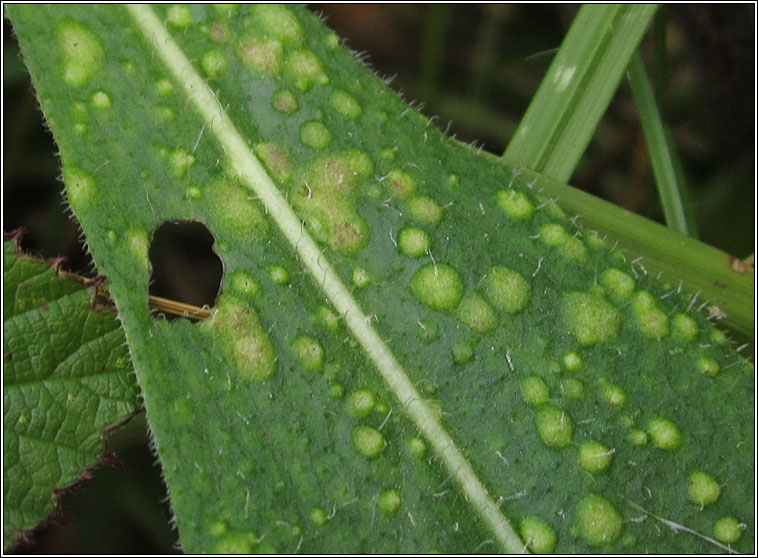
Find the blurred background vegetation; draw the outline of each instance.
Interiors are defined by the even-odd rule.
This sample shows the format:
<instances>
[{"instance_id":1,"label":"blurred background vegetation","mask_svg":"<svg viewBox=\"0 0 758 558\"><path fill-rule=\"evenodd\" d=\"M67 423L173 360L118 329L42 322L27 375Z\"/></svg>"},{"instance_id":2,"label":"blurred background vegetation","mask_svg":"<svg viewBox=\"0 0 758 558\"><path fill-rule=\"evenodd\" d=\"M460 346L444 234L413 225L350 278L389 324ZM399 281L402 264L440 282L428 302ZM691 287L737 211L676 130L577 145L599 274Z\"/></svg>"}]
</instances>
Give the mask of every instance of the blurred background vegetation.
<instances>
[{"instance_id":1,"label":"blurred background vegetation","mask_svg":"<svg viewBox=\"0 0 758 558\"><path fill-rule=\"evenodd\" d=\"M423 114L439 116L434 123L465 142L475 141L493 153L502 154L579 7L574 5L418 5L323 5L313 7L354 51L368 53L367 63L383 78L394 77L390 86L408 99L424 103ZM701 239L742 259L755 251L755 4L681 4L663 6L641 47L664 119L673 134L693 200ZM144 414L110 436L109 447L124 466L102 466L91 479L63 495L60 515L35 534L35 544L18 550L33 553L175 553L176 533L169 529L170 512L156 459L150 452ZM3 227L6 232L24 225L26 232L21 245L26 251L43 257L66 256L68 269L89 275L95 273L82 245L78 226L64 206L55 145L46 129L9 25L5 20L3 43ZM661 222L662 218L643 135L627 82L621 86L570 184Z\"/></svg>"}]
</instances>

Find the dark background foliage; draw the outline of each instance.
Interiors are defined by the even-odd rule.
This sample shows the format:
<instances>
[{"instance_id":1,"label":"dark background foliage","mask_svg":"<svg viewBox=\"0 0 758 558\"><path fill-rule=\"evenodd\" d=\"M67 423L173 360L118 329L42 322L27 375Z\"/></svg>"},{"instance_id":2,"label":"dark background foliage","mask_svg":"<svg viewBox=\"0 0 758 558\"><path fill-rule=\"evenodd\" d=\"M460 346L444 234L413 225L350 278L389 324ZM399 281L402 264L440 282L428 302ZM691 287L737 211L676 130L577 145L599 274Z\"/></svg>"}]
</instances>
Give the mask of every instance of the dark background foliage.
<instances>
[{"instance_id":1,"label":"dark background foliage","mask_svg":"<svg viewBox=\"0 0 758 558\"><path fill-rule=\"evenodd\" d=\"M493 153L502 154L576 12L577 5L327 5L313 7L353 50L370 53L367 61L381 77L395 76L391 86L407 99L424 103L423 113L440 117L436 123L463 141L474 141ZM664 6L641 47L666 122L676 142L691 192L701 239L742 258L755 250L755 4L700 4ZM121 467L103 466L93 478L63 495L61 513L35 534L35 544L18 549L22 553L173 553L176 534L169 527L170 512L156 459L149 450L144 414L110 436L109 446L122 463ZM43 257L66 256L68 269L89 275L95 272L82 246L79 229L64 207L55 145L45 126L8 23L4 21L3 94L3 230L24 226L23 249ZM570 183L658 221L662 219L643 136L628 85L623 83ZM153 258L169 261L180 249L175 240ZM201 266L208 253L191 255L182 265ZM187 231L183 243L193 246L194 232ZM219 278L208 280L212 291Z\"/></svg>"}]
</instances>

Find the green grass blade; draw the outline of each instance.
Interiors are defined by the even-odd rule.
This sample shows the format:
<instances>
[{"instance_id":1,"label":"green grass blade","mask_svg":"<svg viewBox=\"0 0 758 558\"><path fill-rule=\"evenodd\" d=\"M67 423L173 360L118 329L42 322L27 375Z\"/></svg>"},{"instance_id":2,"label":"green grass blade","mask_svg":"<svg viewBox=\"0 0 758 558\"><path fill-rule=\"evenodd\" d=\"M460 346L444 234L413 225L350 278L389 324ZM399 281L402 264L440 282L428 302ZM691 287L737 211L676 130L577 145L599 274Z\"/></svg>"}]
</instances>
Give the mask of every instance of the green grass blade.
<instances>
[{"instance_id":1,"label":"green grass blade","mask_svg":"<svg viewBox=\"0 0 758 558\"><path fill-rule=\"evenodd\" d=\"M569 180L618 86L630 59L656 10L656 5L585 5L580 10L507 149L504 155L507 160L532 169L564 182Z\"/></svg>"},{"instance_id":2,"label":"green grass blade","mask_svg":"<svg viewBox=\"0 0 758 558\"><path fill-rule=\"evenodd\" d=\"M629 80L645 136L662 207L667 225L672 229L683 234L696 237L697 231L695 220L689 201L689 196L681 173L677 171L677 166L675 148L670 142L657 106L641 55L637 52L629 63Z\"/></svg>"}]
</instances>

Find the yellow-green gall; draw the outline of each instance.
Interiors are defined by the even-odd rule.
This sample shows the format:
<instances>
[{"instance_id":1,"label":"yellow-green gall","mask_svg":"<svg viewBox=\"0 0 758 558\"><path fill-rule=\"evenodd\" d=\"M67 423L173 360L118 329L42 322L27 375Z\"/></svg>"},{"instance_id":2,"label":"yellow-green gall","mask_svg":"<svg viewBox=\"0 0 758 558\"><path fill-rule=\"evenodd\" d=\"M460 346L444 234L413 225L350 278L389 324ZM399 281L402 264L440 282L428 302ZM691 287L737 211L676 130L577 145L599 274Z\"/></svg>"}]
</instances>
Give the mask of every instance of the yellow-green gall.
<instances>
[{"instance_id":1,"label":"yellow-green gall","mask_svg":"<svg viewBox=\"0 0 758 558\"><path fill-rule=\"evenodd\" d=\"M352 272L352 282L354 286L360 289L368 286L371 282L371 278L368 272L364 268L360 267L355 267Z\"/></svg>"},{"instance_id":2,"label":"yellow-green gall","mask_svg":"<svg viewBox=\"0 0 758 558\"><path fill-rule=\"evenodd\" d=\"M106 91L98 90L92 95L91 100L91 104L94 108L101 109L106 109L111 108L112 102L110 97Z\"/></svg>"},{"instance_id":3,"label":"yellow-green gall","mask_svg":"<svg viewBox=\"0 0 758 558\"><path fill-rule=\"evenodd\" d=\"M387 490L381 494L377 500L377 509L386 515L389 516L395 515L401 506L401 500L399 492L396 490Z\"/></svg>"},{"instance_id":4,"label":"yellow-green gall","mask_svg":"<svg viewBox=\"0 0 758 558\"><path fill-rule=\"evenodd\" d=\"M720 370L720 366L717 361L710 357L706 356L703 356L698 359L698 370L707 376L712 377L718 374Z\"/></svg>"},{"instance_id":5,"label":"yellow-green gall","mask_svg":"<svg viewBox=\"0 0 758 558\"><path fill-rule=\"evenodd\" d=\"M502 190L497 193L497 201L502 210L512 219L520 221L525 220L531 217L534 211L534 207L526 194L509 188L509 189Z\"/></svg>"},{"instance_id":6,"label":"yellow-green gall","mask_svg":"<svg viewBox=\"0 0 758 558\"><path fill-rule=\"evenodd\" d=\"M323 509L319 508L313 508L310 512L310 520L315 526L320 527L326 524L328 520L327 515Z\"/></svg>"},{"instance_id":7,"label":"yellow-green gall","mask_svg":"<svg viewBox=\"0 0 758 558\"><path fill-rule=\"evenodd\" d=\"M552 553L557 542L557 535L553 528L546 522L537 516L527 516L521 520L519 525L521 537L525 544L532 553L539 554L548 554Z\"/></svg>"},{"instance_id":8,"label":"yellow-green gall","mask_svg":"<svg viewBox=\"0 0 758 558\"><path fill-rule=\"evenodd\" d=\"M288 153L285 148L277 144L269 142L264 142L256 145L254 151L259 160L263 163L266 169L275 180L280 184L286 184L290 179L292 171L292 163Z\"/></svg>"},{"instance_id":9,"label":"yellow-green gall","mask_svg":"<svg viewBox=\"0 0 758 558\"><path fill-rule=\"evenodd\" d=\"M184 178L187 174L190 168L196 161L195 156L182 149L176 149L171 154L170 160L174 177L177 178Z\"/></svg>"},{"instance_id":10,"label":"yellow-green gall","mask_svg":"<svg viewBox=\"0 0 758 558\"><path fill-rule=\"evenodd\" d=\"M601 496L594 494L589 494L578 503L576 512L577 522L577 530L580 537L590 546L598 546L611 544L617 541L623 530L623 519L610 502Z\"/></svg>"},{"instance_id":11,"label":"yellow-green gall","mask_svg":"<svg viewBox=\"0 0 758 558\"><path fill-rule=\"evenodd\" d=\"M204 54L201 60L201 66L203 70L208 77L215 78L219 77L226 72L228 65L226 57L222 51L213 49Z\"/></svg>"},{"instance_id":12,"label":"yellow-green gall","mask_svg":"<svg viewBox=\"0 0 758 558\"><path fill-rule=\"evenodd\" d=\"M424 341L428 343L436 340L439 336L439 327L436 323L429 320L423 320L419 322L419 337Z\"/></svg>"},{"instance_id":13,"label":"yellow-green gall","mask_svg":"<svg viewBox=\"0 0 758 558\"><path fill-rule=\"evenodd\" d=\"M605 382L602 387L602 396L604 401L609 405L613 407L623 406L626 401L626 396L623 390L619 386Z\"/></svg>"},{"instance_id":14,"label":"yellow-green gall","mask_svg":"<svg viewBox=\"0 0 758 558\"><path fill-rule=\"evenodd\" d=\"M443 209L435 201L430 198L422 196L417 196L410 199L407 206L409 212L412 218L424 224L434 225L440 222L443 216Z\"/></svg>"},{"instance_id":15,"label":"yellow-green gall","mask_svg":"<svg viewBox=\"0 0 758 558\"><path fill-rule=\"evenodd\" d=\"M746 528L746 524L742 524L735 518L730 516L726 516L717 521L714 527L714 534L717 540L725 544L735 544L741 537L743 532Z\"/></svg>"},{"instance_id":16,"label":"yellow-green gall","mask_svg":"<svg viewBox=\"0 0 758 558\"><path fill-rule=\"evenodd\" d=\"M688 494L691 501L701 507L712 504L717 501L721 493L721 486L711 476L701 471L690 473L688 480Z\"/></svg>"},{"instance_id":17,"label":"yellow-green gall","mask_svg":"<svg viewBox=\"0 0 758 558\"><path fill-rule=\"evenodd\" d=\"M458 342L453 345L451 350L454 363L457 364L462 364L466 363L470 361L474 358L474 352L473 348L470 343L464 342Z\"/></svg>"},{"instance_id":18,"label":"yellow-green gall","mask_svg":"<svg viewBox=\"0 0 758 558\"><path fill-rule=\"evenodd\" d=\"M322 305L317 310L314 316L314 322L333 332L337 331L339 328L339 321L340 317L329 307Z\"/></svg>"},{"instance_id":19,"label":"yellow-green gall","mask_svg":"<svg viewBox=\"0 0 758 558\"><path fill-rule=\"evenodd\" d=\"M696 339L699 329L694 319L683 313L679 313L674 315L671 321L673 335L680 339L688 341L693 341Z\"/></svg>"},{"instance_id":20,"label":"yellow-green gall","mask_svg":"<svg viewBox=\"0 0 758 558\"><path fill-rule=\"evenodd\" d=\"M615 268L611 268L602 272L600 276L600 283L608 289L612 299L618 302L627 300L633 292L636 285L634 279L625 273Z\"/></svg>"},{"instance_id":21,"label":"yellow-green gall","mask_svg":"<svg viewBox=\"0 0 758 558\"><path fill-rule=\"evenodd\" d=\"M682 441L680 432L676 424L669 420L664 418L658 418L649 421L647 425L647 431L654 444L659 448L665 450L673 450L679 447Z\"/></svg>"},{"instance_id":22,"label":"yellow-green gall","mask_svg":"<svg viewBox=\"0 0 758 558\"><path fill-rule=\"evenodd\" d=\"M358 119L363 113L362 107L354 97L345 91L340 89L336 89L331 93L329 100L330 107L336 112L346 118L351 119Z\"/></svg>"},{"instance_id":23,"label":"yellow-green gall","mask_svg":"<svg viewBox=\"0 0 758 558\"><path fill-rule=\"evenodd\" d=\"M381 432L374 428L367 426L358 426L353 429L351 436L354 446L359 453L365 457L371 459L378 457L383 452L386 447L386 441Z\"/></svg>"},{"instance_id":24,"label":"yellow-green gall","mask_svg":"<svg viewBox=\"0 0 758 558\"><path fill-rule=\"evenodd\" d=\"M541 378L534 376L529 376L521 380L520 387L521 396L526 403L533 406L538 406L548 402L550 398L550 394L548 386Z\"/></svg>"},{"instance_id":25,"label":"yellow-green gall","mask_svg":"<svg viewBox=\"0 0 758 558\"><path fill-rule=\"evenodd\" d=\"M366 389L362 389L353 393L349 398L347 402L349 414L359 418L367 417L373 411L376 404L376 398L374 393Z\"/></svg>"},{"instance_id":26,"label":"yellow-green gall","mask_svg":"<svg viewBox=\"0 0 758 558\"><path fill-rule=\"evenodd\" d=\"M301 143L316 150L323 150L330 146L332 142L332 134L321 121L307 121L300 126L299 132L299 136Z\"/></svg>"},{"instance_id":27,"label":"yellow-green gall","mask_svg":"<svg viewBox=\"0 0 758 558\"><path fill-rule=\"evenodd\" d=\"M576 261L584 261L587 257L587 252L585 247L581 240L575 236L569 234L560 224L554 223L548 223L541 226L539 230L540 238L549 246L557 249L563 257Z\"/></svg>"},{"instance_id":28,"label":"yellow-green gall","mask_svg":"<svg viewBox=\"0 0 758 558\"><path fill-rule=\"evenodd\" d=\"M496 266L489 271L485 279L484 286L484 292L486 296L496 309L510 313L518 313L525 309L530 299L531 293L531 288L528 282L518 273L504 266Z\"/></svg>"},{"instance_id":29,"label":"yellow-green gall","mask_svg":"<svg viewBox=\"0 0 758 558\"><path fill-rule=\"evenodd\" d=\"M561 310L562 319L568 330L582 345L592 345L605 342L617 336L620 325L620 316L614 307L598 295L578 292L564 294Z\"/></svg>"},{"instance_id":30,"label":"yellow-green gall","mask_svg":"<svg viewBox=\"0 0 758 558\"><path fill-rule=\"evenodd\" d=\"M274 109L281 113L289 115L295 113L298 109L298 104L294 95L289 90L277 90L272 97L272 105Z\"/></svg>"},{"instance_id":31,"label":"yellow-green gall","mask_svg":"<svg viewBox=\"0 0 758 558\"><path fill-rule=\"evenodd\" d=\"M564 411L553 407L545 407L538 412L536 416L536 424L539 437L548 447L554 447L558 448L565 447L571 444L573 438L574 426L573 421L569 415Z\"/></svg>"},{"instance_id":32,"label":"yellow-green gall","mask_svg":"<svg viewBox=\"0 0 758 558\"><path fill-rule=\"evenodd\" d=\"M463 292L463 282L459 273L452 267L443 263L438 264L427 264L416 271L411 280L411 289L415 296L424 304L435 310L450 310L456 308L460 302Z\"/></svg>"},{"instance_id":33,"label":"yellow-green gall","mask_svg":"<svg viewBox=\"0 0 758 558\"><path fill-rule=\"evenodd\" d=\"M289 273L285 267L278 265L269 265L269 270L271 281L275 284L280 285L284 285L289 283Z\"/></svg>"},{"instance_id":34,"label":"yellow-green gall","mask_svg":"<svg viewBox=\"0 0 758 558\"><path fill-rule=\"evenodd\" d=\"M611 464L613 456L615 452L599 442L591 440L583 443L579 449L579 463L582 468L592 473L600 473L605 471Z\"/></svg>"},{"instance_id":35,"label":"yellow-green gall","mask_svg":"<svg viewBox=\"0 0 758 558\"><path fill-rule=\"evenodd\" d=\"M632 310L638 327L641 333L646 337L652 339L660 339L669 334L669 329L668 318L665 313L660 310L654 297L646 291L640 291L633 296L632 303Z\"/></svg>"},{"instance_id":36,"label":"yellow-green gall","mask_svg":"<svg viewBox=\"0 0 758 558\"><path fill-rule=\"evenodd\" d=\"M412 453L417 457L421 457L425 454L426 450L426 443L422 439L417 437L412 437L408 442L409 447Z\"/></svg>"},{"instance_id":37,"label":"yellow-green gall","mask_svg":"<svg viewBox=\"0 0 758 558\"><path fill-rule=\"evenodd\" d=\"M563 358L564 367L569 371L575 371L580 369L583 365L583 361L580 355L573 351L565 354Z\"/></svg>"},{"instance_id":38,"label":"yellow-green gall","mask_svg":"<svg viewBox=\"0 0 758 558\"><path fill-rule=\"evenodd\" d=\"M324 70L321 61L312 51L306 50L297 50L289 54L286 60L285 67L285 75L293 81L295 87L302 91L307 91L315 84L325 85L329 83L329 79Z\"/></svg>"},{"instance_id":39,"label":"yellow-green gall","mask_svg":"<svg viewBox=\"0 0 758 558\"><path fill-rule=\"evenodd\" d=\"M94 73L98 71L103 65L105 54L102 44L96 35L81 23L68 20L63 20L58 26L56 35L57 43L63 58L63 77L66 84L76 87L84 85Z\"/></svg>"},{"instance_id":40,"label":"yellow-green gall","mask_svg":"<svg viewBox=\"0 0 758 558\"><path fill-rule=\"evenodd\" d=\"M312 371L319 371L323 369L324 359L324 351L318 340L307 336L299 336L293 341L292 346L303 367L307 370Z\"/></svg>"},{"instance_id":41,"label":"yellow-green gall","mask_svg":"<svg viewBox=\"0 0 758 558\"><path fill-rule=\"evenodd\" d=\"M648 437L647 433L642 430L634 429L629 432L628 439L633 445L637 446L641 446L646 445L648 441Z\"/></svg>"},{"instance_id":42,"label":"yellow-green gall","mask_svg":"<svg viewBox=\"0 0 758 558\"><path fill-rule=\"evenodd\" d=\"M281 71L283 56L283 47L280 41L273 39L264 39L257 37L245 37L240 42L238 50L238 54L240 58L249 69L257 73L265 75L277 76Z\"/></svg>"},{"instance_id":43,"label":"yellow-green gall","mask_svg":"<svg viewBox=\"0 0 758 558\"><path fill-rule=\"evenodd\" d=\"M468 293L461 301L458 307L456 315L458 320L473 330L479 333L487 333L493 330L497 325L497 317L494 311L486 301L478 293Z\"/></svg>"},{"instance_id":44,"label":"yellow-green gall","mask_svg":"<svg viewBox=\"0 0 758 558\"><path fill-rule=\"evenodd\" d=\"M394 169L389 172L384 181L391 195L396 198L405 200L415 193L416 189L416 181L412 176L400 169Z\"/></svg>"},{"instance_id":45,"label":"yellow-green gall","mask_svg":"<svg viewBox=\"0 0 758 558\"><path fill-rule=\"evenodd\" d=\"M561 393L566 397L572 399L581 399L584 394L584 387L581 381L577 380L573 378L569 378L562 381L560 385Z\"/></svg>"},{"instance_id":46,"label":"yellow-green gall","mask_svg":"<svg viewBox=\"0 0 758 558\"><path fill-rule=\"evenodd\" d=\"M182 4L175 4L168 7L166 20L167 19L169 23L176 27L183 28L192 24L192 12L189 6Z\"/></svg>"},{"instance_id":47,"label":"yellow-green gall","mask_svg":"<svg viewBox=\"0 0 758 558\"><path fill-rule=\"evenodd\" d=\"M406 227L399 232L397 242L399 248L404 255L411 258L418 258L428 254L431 246L431 240L427 232L417 227Z\"/></svg>"}]
</instances>

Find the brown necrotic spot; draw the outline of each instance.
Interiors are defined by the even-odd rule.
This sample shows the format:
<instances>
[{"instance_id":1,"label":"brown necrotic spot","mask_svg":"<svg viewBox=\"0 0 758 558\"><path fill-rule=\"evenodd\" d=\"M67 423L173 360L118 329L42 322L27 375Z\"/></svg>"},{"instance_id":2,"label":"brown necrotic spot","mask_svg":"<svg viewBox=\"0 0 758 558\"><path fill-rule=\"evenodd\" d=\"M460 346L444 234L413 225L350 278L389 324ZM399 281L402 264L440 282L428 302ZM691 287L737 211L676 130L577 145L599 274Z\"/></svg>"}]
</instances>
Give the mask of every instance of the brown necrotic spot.
<instances>
[{"instance_id":1,"label":"brown necrotic spot","mask_svg":"<svg viewBox=\"0 0 758 558\"><path fill-rule=\"evenodd\" d=\"M203 307L208 308L216 304L224 268L219 258L213 251L214 238L208 229L201 223L194 221L176 221L164 223L153 232L149 253L152 271L150 284L151 306L154 315L164 316L168 319L183 317L200 319L207 316L207 311L199 312Z\"/></svg>"}]
</instances>

